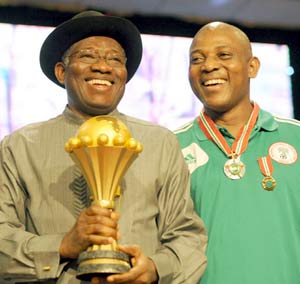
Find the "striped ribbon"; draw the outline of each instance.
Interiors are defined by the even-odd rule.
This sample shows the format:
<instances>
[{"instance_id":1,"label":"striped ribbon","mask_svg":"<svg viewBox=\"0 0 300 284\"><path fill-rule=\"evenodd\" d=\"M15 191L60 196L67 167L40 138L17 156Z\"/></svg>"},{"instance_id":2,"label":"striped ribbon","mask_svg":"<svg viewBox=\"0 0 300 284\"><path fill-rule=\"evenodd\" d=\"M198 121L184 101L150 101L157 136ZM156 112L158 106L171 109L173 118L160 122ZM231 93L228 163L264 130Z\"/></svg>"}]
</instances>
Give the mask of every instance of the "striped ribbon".
<instances>
[{"instance_id":1,"label":"striped ribbon","mask_svg":"<svg viewBox=\"0 0 300 284\"><path fill-rule=\"evenodd\" d=\"M272 176L274 168L273 170L273 168L272 161L270 156L266 156L264 157L260 157L258 160L259 166L261 171L265 177L264 178L262 181L262 185L264 189L268 191L272 191L276 186L276 181Z\"/></svg>"},{"instance_id":2,"label":"striped ribbon","mask_svg":"<svg viewBox=\"0 0 300 284\"><path fill-rule=\"evenodd\" d=\"M260 157L258 160L259 166L261 171L264 175L265 176L272 176L273 172L273 167L272 162L270 156L265 156L267 157Z\"/></svg>"},{"instance_id":3,"label":"striped ribbon","mask_svg":"<svg viewBox=\"0 0 300 284\"><path fill-rule=\"evenodd\" d=\"M215 125L212 119L206 114L204 108L200 113L198 121L200 127L208 139L212 141L230 158L234 157L234 158L239 156L246 150L251 132L256 122L258 116L259 110L259 106L254 102L254 107L252 112L245 126L242 127L239 132L231 147L228 144L218 129Z\"/></svg>"}]
</instances>

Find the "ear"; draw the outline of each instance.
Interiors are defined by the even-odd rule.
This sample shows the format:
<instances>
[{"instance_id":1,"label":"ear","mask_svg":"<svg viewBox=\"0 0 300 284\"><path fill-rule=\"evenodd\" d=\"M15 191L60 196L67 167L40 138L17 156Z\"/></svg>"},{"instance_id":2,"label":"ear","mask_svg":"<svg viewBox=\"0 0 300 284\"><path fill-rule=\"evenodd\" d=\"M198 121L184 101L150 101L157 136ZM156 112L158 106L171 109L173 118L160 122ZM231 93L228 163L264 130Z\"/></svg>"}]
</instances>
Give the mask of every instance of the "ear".
<instances>
[{"instance_id":1,"label":"ear","mask_svg":"<svg viewBox=\"0 0 300 284\"><path fill-rule=\"evenodd\" d=\"M257 76L260 66L260 62L258 58L257 57L253 57L249 60L248 69L248 77L251 78L255 78Z\"/></svg>"},{"instance_id":2,"label":"ear","mask_svg":"<svg viewBox=\"0 0 300 284\"><path fill-rule=\"evenodd\" d=\"M54 68L55 75L58 81L61 85L64 85L65 81L65 66L63 62L57 62Z\"/></svg>"}]
</instances>

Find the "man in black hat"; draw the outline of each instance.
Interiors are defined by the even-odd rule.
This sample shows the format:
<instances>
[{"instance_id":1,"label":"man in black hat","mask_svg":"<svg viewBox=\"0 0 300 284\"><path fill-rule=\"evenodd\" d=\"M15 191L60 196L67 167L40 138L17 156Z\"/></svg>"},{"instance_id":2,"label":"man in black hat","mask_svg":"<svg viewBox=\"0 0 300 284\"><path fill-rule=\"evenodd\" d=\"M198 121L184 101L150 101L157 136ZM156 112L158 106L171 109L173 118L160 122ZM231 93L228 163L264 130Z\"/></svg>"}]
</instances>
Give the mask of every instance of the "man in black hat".
<instances>
[{"instance_id":1,"label":"man in black hat","mask_svg":"<svg viewBox=\"0 0 300 284\"><path fill-rule=\"evenodd\" d=\"M128 272L107 276L106 283L197 283L206 266L205 250L207 238L203 222L194 213L189 191L189 175L176 138L170 131L160 126L121 114L116 108L123 96L126 83L131 79L139 65L142 54L142 44L140 34L134 25L126 19L104 15L94 11L87 11L79 14L56 28L46 39L41 49L40 56L41 67L46 76L55 83L66 89L69 102L62 114L45 122L28 125L4 138L0 146L0 271L1 283L7 280L13 283L81 283L76 277L77 259L80 253L84 251L92 244L103 245L111 243L114 238L119 240L121 250L131 256L132 267ZM142 143L144 150L129 168L121 183L121 197L116 200L116 210L119 214L90 203L87 185L80 171L64 150L64 143L77 132L79 127L85 120L94 116L108 114L113 116L125 123L133 137Z\"/></svg>"}]
</instances>

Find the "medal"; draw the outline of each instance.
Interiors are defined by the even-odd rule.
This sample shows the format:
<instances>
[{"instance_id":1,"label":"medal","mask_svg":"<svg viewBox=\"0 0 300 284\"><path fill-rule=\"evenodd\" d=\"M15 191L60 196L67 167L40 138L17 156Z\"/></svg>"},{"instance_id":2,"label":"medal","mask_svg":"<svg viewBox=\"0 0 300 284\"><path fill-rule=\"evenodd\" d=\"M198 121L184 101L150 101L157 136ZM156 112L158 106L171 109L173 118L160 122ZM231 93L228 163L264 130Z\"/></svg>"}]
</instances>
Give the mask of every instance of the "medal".
<instances>
[{"instance_id":1,"label":"medal","mask_svg":"<svg viewBox=\"0 0 300 284\"><path fill-rule=\"evenodd\" d=\"M204 133L208 139L215 143L224 154L229 158L224 165L224 172L227 177L231 179L239 179L243 177L245 173L246 168L244 163L240 159L242 153L246 150L251 132L256 122L258 116L259 110L258 104L254 103L253 110L245 126L241 128L238 134L231 147L230 147L225 139L219 130L216 126L213 120L206 114L204 108L200 113L198 121L199 126Z\"/></svg>"},{"instance_id":2,"label":"medal","mask_svg":"<svg viewBox=\"0 0 300 284\"><path fill-rule=\"evenodd\" d=\"M238 159L236 158L234 159L227 160L224 166L224 171L225 175L231 179L239 179L243 177L245 173L245 164Z\"/></svg>"},{"instance_id":3,"label":"medal","mask_svg":"<svg viewBox=\"0 0 300 284\"><path fill-rule=\"evenodd\" d=\"M272 161L269 155L265 157L262 157L258 159L259 166L261 171L265 177L263 178L262 183L263 188L268 191L273 191L276 186L276 180L272 177L273 169Z\"/></svg>"},{"instance_id":4,"label":"medal","mask_svg":"<svg viewBox=\"0 0 300 284\"><path fill-rule=\"evenodd\" d=\"M265 177L262 181L263 188L268 191L272 191L275 187L276 185L276 181L272 176L269 176Z\"/></svg>"}]
</instances>

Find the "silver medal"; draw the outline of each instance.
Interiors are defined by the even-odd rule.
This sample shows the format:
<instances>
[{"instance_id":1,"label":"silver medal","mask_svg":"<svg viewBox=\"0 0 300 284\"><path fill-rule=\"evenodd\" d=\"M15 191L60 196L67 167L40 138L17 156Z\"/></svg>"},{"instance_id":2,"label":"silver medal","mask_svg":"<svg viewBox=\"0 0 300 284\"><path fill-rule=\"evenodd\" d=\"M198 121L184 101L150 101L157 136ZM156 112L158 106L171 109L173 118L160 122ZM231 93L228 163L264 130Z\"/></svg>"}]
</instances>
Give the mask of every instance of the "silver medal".
<instances>
[{"instance_id":1,"label":"silver medal","mask_svg":"<svg viewBox=\"0 0 300 284\"><path fill-rule=\"evenodd\" d=\"M224 171L225 175L231 179L239 179L243 177L245 173L245 164L242 162L241 162L239 158L232 158L234 159L227 160L224 166Z\"/></svg>"}]
</instances>

